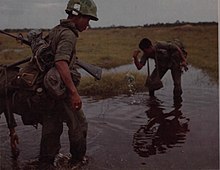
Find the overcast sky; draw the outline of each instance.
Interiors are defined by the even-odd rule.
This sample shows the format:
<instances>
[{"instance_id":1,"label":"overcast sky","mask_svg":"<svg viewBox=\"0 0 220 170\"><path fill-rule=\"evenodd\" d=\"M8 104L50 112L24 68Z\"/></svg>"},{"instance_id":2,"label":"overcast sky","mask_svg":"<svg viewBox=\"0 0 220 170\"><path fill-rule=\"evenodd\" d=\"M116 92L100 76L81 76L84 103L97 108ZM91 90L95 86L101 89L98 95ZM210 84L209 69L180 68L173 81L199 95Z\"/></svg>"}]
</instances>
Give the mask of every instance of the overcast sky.
<instances>
[{"instance_id":1,"label":"overcast sky","mask_svg":"<svg viewBox=\"0 0 220 170\"><path fill-rule=\"evenodd\" d=\"M178 20L180 21L191 22L218 21L218 0L94 0L98 8L98 12L99 22L91 22L92 27L102 27L115 25L116 26L122 25L123 26L132 26L156 23L160 22L165 23L172 23ZM0 29L11 28L51 28L58 24L60 18L66 18L65 10L68 0L0 0Z\"/></svg>"}]
</instances>

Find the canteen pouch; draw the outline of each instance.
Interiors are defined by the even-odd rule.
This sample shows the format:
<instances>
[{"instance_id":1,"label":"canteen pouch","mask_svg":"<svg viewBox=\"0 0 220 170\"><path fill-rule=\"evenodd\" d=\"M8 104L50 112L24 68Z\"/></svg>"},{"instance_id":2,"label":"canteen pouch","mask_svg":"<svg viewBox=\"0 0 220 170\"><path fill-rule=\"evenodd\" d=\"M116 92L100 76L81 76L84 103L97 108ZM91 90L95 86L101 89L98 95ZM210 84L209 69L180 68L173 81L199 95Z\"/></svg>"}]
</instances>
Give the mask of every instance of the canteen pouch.
<instances>
[{"instance_id":1,"label":"canteen pouch","mask_svg":"<svg viewBox=\"0 0 220 170\"><path fill-rule=\"evenodd\" d=\"M45 74L44 79L44 85L49 94L54 97L58 99L60 98L64 98L65 96L66 88L61 78L59 73L55 67L53 67Z\"/></svg>"}]
</instances>

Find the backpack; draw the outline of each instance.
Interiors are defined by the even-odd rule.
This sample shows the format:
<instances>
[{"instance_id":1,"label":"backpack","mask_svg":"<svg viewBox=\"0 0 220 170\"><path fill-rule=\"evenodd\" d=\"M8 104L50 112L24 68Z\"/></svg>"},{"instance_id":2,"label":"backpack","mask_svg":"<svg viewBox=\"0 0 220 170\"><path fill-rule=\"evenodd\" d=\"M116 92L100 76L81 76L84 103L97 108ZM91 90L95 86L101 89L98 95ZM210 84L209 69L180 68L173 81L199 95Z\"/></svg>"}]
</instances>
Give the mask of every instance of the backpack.
<instances>
[{"instance_id":1,"label":"backpack","mask_svg":"<svg viewBox=\"0 0 220 170\"><path fill-rule=\"evenodd\" d=\"M187 58L188 53L187 52L185 49L185 47L182 42L178 39L174 39L173 41L169 41L170 43L175 45L179 47L183 53L185 58Z\"/></svg>"},{"instance_id":2,"label":"backpack","mask_svg":"<svg viewBox=\"0 0 220 170\"><path fill-rule=\"evenodd\" d=\"M55 102L46 92L44 85L44 77L46 73L53 65L53 55L49 45L42 37L42 32L35 30L31 30L27 35L28 40L30 43L33 56L32 56L30 61L23 67L18 70L13 76L10 84L14 87L14 92L12 98L13 107L15 111L14 112L22 116L21 117L24 125L37 125L37 123L41 122L41 114L48 111L55 106Z\"/></svg>"}]
</instances>

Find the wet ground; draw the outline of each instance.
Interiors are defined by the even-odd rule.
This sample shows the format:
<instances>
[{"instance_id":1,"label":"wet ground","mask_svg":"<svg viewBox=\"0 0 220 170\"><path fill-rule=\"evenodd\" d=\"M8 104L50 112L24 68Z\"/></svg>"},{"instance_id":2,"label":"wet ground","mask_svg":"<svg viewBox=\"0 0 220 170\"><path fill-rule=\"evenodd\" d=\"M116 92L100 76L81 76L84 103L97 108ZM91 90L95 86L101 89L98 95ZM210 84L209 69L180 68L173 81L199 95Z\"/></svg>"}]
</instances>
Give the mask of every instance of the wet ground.
<instances>
[{"instance_id":1,"label":"wet ground","mask_svg":"<svg viewBox=\"0 0 220 170\"><path fill-rule=\"evenodd\" d=\"M218 86L210 82L209 78L199 70L191 68L183 76L183 101L174 105L172 93L172 80L169 72L163 79L164 88L156 92L156 98L150 98L147 92L136 94L132 96L124 95L97 101L91 98L83 97L83 107L89 123L87 156L89 157L89 163L81 168L92 170L157 170L180 170L184 169L188 170L209 169L219 169L219 93ZM17 161L12 159L9 144L8 132L3 115L0 120L0 156L1 169L22 169L27 161L34 159L38 156L41 130L41 125L37 130L31 126L23 126L19 116L16 116L18 123L17 132L20 138L20 155ZM61 153L68 154L68 145L67 128L65 128L62 138L62 146Z\"/></svg>"}]
</instances>

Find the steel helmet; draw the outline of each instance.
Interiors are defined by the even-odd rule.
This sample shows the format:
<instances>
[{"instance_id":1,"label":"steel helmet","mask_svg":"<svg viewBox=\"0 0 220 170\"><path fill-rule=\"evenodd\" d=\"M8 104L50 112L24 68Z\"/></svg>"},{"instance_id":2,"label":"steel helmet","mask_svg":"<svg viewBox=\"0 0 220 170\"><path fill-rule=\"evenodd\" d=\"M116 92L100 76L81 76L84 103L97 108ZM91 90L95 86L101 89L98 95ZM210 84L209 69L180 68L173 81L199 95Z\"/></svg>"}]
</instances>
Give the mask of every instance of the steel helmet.
<instances>
[{"instance_id":1,"label":"steel helmet","mask_svg":"<svg viewBox=\"0 0 220 170\"><path fill-rule=\"evenodd\" d=\"M93 0L69 0L69 2L68 2L66 10L65 10L67 14L74 14L78 15L76 14L86 15L91 17L91 20L95 20L96 22L98 20L97 15L97 9L96 5Z\"/></svg>"}]
</instances>

